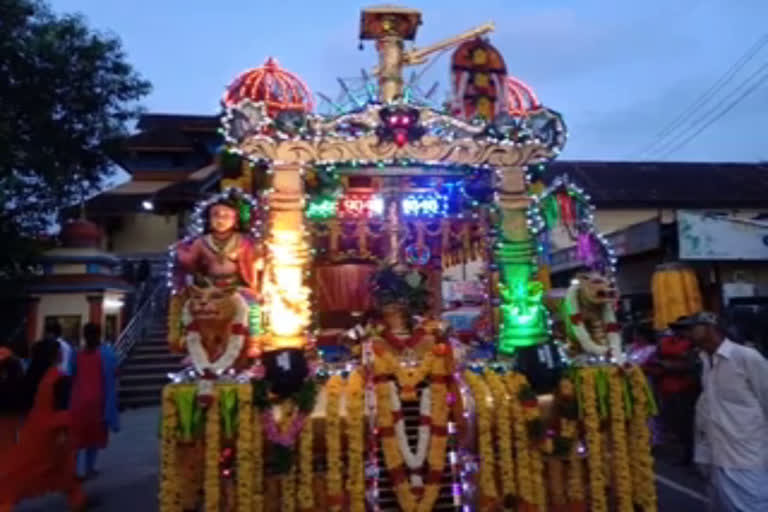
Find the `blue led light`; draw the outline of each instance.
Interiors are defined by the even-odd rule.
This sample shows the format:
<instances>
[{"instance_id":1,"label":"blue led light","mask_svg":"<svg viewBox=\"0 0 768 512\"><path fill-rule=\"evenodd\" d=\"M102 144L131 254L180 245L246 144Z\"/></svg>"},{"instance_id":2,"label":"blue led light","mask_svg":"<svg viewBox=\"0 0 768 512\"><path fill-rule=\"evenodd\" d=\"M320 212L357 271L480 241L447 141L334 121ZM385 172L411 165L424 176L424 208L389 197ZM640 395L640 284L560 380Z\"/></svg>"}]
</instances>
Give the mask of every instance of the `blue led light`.
<instances>
[{"instance_id":1,"label":"blue led light","mask_svg":"<svg viewBox=\"0 0 768 512\"><path fill-rule=\"evenodd\" d=\"M408 194L401 199L401 209L404 216L411 217L430 217L445 216L447 213L448 202L446 197L435 193L423 193L419 194Z\"/></svg>"}]
</instances>

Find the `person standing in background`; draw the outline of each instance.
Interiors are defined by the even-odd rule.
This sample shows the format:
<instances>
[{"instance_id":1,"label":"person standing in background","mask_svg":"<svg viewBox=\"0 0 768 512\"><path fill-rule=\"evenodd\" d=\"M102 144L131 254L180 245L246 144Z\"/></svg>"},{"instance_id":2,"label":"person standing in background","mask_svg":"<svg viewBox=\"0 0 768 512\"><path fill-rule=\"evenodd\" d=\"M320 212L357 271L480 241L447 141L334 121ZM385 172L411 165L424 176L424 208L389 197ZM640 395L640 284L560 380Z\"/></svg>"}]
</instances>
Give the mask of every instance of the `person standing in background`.
<instances>
[{"instance_id":1,"label":"person standing in background","mask_svg":"<svg viewBox=\"0 0 768 512\"><path fill-rule=\"evenodd\" d=\"M768 362L756 349L735 343L726 336L726 332L715 315L706 311L678 320L674 325L701 350L703 392L698 408L698 427L702 432L702 450L697 455L697 462L709 465L710 499L710 510L714 512L765 512L768 508Z\"/></svg>"},{"instance_id":2,"label":"person standing in background","mask_svg":"<svg viewBox=\"0 0 768 512\"><path fill-rule=\"evenodd\" d=\"M17 434L21 421L21 391L24 380L24 369L21 362L10 349L4 346L0 346L0 458L5 457L17 442Z\"/></svg>"},{"instance_id":3,"label":"person standing in background","mask_svg":"<svg viewBox=\"0 0 768 512\"><path fill-rule=\"evenodd\" d=\"M73 433L74 444L78 450L78 475L83 478L96 476L96 460L99 450L106 448L108 441L108 430L119 431L119 416L117 404L116 382L117 372L117 357L112 347L101 343L101 328L98 324L90 323L85 325L83 332L85 347L77 354L72 395Z\"/></svg>"},{"instance_id":4,"label":"person standing in background","mask_svg":"<svg viewBox=\"0 0 768 512\"><path fill-rule=\"evenodd\" d=\"M57 322L47 323L45 328L44 339L56 341L60 345L61 361L59 368L63 375L68 376L72 376L72 367L75 353L69 342L63 338L61 325Z\"/></svg>"},{"instance_id":5,"label":"person standing in background","mask_svg":"<svg viewBox=\"0 0 768 512\"><path fill-rule=\"evenodd\" d=\"M29 412L19 433L18 443L0 457L0 512L11 512L14 506L24 499L37 497L52 492L60 492L66 494L71 511L82 511L86 505L86 499L75 473L75 453L71 441L71 415L66 406L71 381L57 369L60 362L60 345L54 340L42 340L33 345L30 366L19 391L23 409Z\"/></svg>"},{"instance_id":6,"label":"person standing in background","mask_svg":"<svg viewBox=\"0 0 768 512\"><path fill-rule=\"evenodd\" d=\"M665 429L672 432L682 445L683 451L680 464L686 466L690 465L693 461L694 451L694 429L696 404L700 391L699 375L700 363L692 341L686 338L673 328L671 334L662 337L658 349L657 356L659 391L662 401L662 416Z\"/></svg>"}]
</instances>

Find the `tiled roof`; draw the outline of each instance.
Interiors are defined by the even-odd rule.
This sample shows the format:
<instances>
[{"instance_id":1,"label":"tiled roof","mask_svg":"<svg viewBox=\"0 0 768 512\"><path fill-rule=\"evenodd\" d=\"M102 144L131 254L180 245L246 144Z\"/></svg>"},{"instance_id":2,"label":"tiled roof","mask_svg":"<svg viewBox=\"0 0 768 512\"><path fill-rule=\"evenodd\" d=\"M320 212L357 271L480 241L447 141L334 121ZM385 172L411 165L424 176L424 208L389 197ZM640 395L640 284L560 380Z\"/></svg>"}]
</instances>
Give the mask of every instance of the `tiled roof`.
<instances>
[{"instance_id":1,"label":"tiled roof","mask_svg":"<svg viewBox=\"0 0 768 512\"><path fill-rule=\"evenodd\" d=\"M219 116L213 115L187 115L165 114L144 114L140 118L137 124L137 129L142 130L166 129L171 128L175 130L190 131L216 131L219 126L220 120Z\"/></svg>"},{"instance_id":2,"label":"tiled roof","mask_svg":"<svg viewBox=\"0 0 768 512\"><path fill-rule=\"evenodd\" d=\"M585 189L597 207L604 207L715 208L737 208L768 207L768 164L687 162L613 162L591 161L555 161L550 163L543 179L546 183L558 176L565 174L576 184Z\"/></svg>"}]
</instances>

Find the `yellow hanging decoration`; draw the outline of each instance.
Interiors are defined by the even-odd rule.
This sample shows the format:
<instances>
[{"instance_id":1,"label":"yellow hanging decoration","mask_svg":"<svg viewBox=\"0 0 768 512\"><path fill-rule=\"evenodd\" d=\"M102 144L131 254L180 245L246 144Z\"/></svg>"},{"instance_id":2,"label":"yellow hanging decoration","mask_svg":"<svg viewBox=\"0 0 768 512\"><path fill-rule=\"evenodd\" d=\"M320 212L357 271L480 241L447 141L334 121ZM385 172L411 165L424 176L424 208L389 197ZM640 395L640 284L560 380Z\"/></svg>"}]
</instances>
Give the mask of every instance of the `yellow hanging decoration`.
<instances>
[{"instance_id":1,"label":"yellow hanging decoration","mask_svg":"<svg viewBox=\"0 0 768 512\"><path fill-rule=\"evenodd\" d=\"M419 504L418 512L432 512L440 491L440 484L445 466L448 436L447 424L450 411L448 405L448 378L452 375L453 369L445 352L441 356L435 357L431 364L430 403L431 422L433 427L427 459L427 464L429 468L429 472L424 489L424 493Z\"/></svg>"},{"instance_id":2,"label":"yellow hanging decoration","mask_svg":"<svg viewBox=\"0 0 768 512\"><path fill-rule=\"evenodd\" d=\"M300 512L308 511L314 509L313 480L313 423L310 417L305 424L300 434L299 441L299 460L298 458L299 469L297 498Z\"/></svg>"},{"instance_id":3,"label":"yellow hanging decoration","mask_svg":"<svg viewBox=\"0 0 768 512\"><path fill-rule=\"evenodd\" d=\"M609 372L609 395L611 419L612 462L615 491L618 501L618 512L633 512L631 479L627 449L626 424L623 388L623 377L618 367L610 367Z\"/></svg>"},{"instance_id":4,"label":"yellow hanging decoration","mask_svg":"<svg viewBox=\"0 0 768 512\"><path fill-rule=\"evenodd\" d=\"M205 445L206 453L204 482L205 496L205 512L220 512L221 487L220 483L219 460L221 450L220 447L220 427L221 421L219 407L219 397L215 394L213 399L207 410L205 434Z\"/></svg>"},{"instance_id":5,"label":"yellow hanging decoration","mask_svg":"<svg viewBox=\"0 0 768 512\"><path fill-rule=\"evenodd\" d=\"M297 472L295 463L287 473L280 476L281 512L294 512L296 508L296 476Z\"/></svg>"},{"instance_id":6,"label":"yellow hanging decoration","mask_svg":"<svg viewBox=\"0 0 768 512\"><path fill-rule=\"evenodd\" d=\"M160 512L182 512L181 499L179 492L177 448L178 438L178 419L176 407L174 400L174 386L166 385L163 390L162 403L162 413L163 417L162 428L161 463L160 500Z\"/></svg>"},{"instance_id":7,"label":"yellow hanging decoration","mask_svg":"<svg viewBox=\"0 0 768 512\"><path fill-rule=\"evenodd\" d=\"M512 398L510 402L510 410L512 418L515 444L518 496L525 503L533 505L535 500L533 488L532 473L526 417L521 403L518 397L523 383L518 374L512 372L505 375L505 382L509 394Z\"/></svg>"},{"instance_id":8,"label":"yellow hanging decoration","mask_svg":"<svg viewBox=\"0 0 768 512\"><path fill-rule=\"evenodd\" d=\"M262 512L264 508L264 485L263 436L262 424L260 414L257 408L250 407L251 413L251 420L252 430L251 434L252 448L252 458L253 474L251 475L252 481L252 512Z\"/></svg>"},{"instance_id":9,"label":"yellow hanging decoration","mask_svg":"<svg viewBox=\"0 0 768 512\"><path fill-rule=\"evenodd\" d=\"M498 496L495 483L494 456L492 433L491 398L488 388L482 377L471 371L465 371L465 380L472 394L475 404L478 454L480 463L478 479L478 485L481 501L478 509L491 509Z\"/></svg>"},{"instance_id":10,"label":"yellow hanging decoration","mask_svg":"<svg viewBox=\"0 0 768 512\"><path fill-rule=\"evenodd\" d=\"M348 464L348 475L346 488L349 498L350 512L365 512L365 486L364 453L364 380L359 371L355 370L350 376L347 383L347 420Z\"/></svg>"},{"instance_id":11,"label":"yellow hanging decoration","mask_svg":"<svg viewBox=\"0 0 768 512\"><path fill-rule=\"evenodd\" d=\"M641 506L644 512L653 512L657 510L657 499L650 443L650 433L647 425L649 416L650 407L647 395L647 384L645 376L640 368L636 366L632 366L629 371L631 390L633 401L633 413L630 423L630 430L633 467L633 494L634 502Z\"/></svg>"},{"instance_id":12,"label":"yellow hanging decoration","mask_svg":"<svg viewBox=\"0 0 768 512\"><path fill-rule=\"evenodd\" d=\"M600 429L600 422L598 414L596 390L596 368L585 368L581 370L582 381L584 416L584 422L588 451L588 459L591 509L594 512L607 512L607 504L605 492L606 485L603 470L603 450Z\"/></svg>"},{"instance_id":13,"label":"yellow hanging decoration","mask_svg":"<svg viewBox=\"0 0 768 512\"><path fill-rule=\"evenodd\" d=\"M516 493L512 439L512 423L509 411L510 398L503 380L499 375L493 372L488 372L485 377L493 397L494 407L497 413L496 422L497 447L499 452L497 459L502 495L505 503L510 502Z\"/></svg>"},{"instance_id":14,"label":"yellow hanging decoration","mask_svg":"<svg viewBox=\"0 0 768 512\"><path fill-rule=\"evenodd\" d=\"M329 510L338 512L343 504L341 447L340 430L340 416L339 411L341 394L344 387L344 382L341 376L333 374L327 382L326 387L326 422L325 426L326 460L327 469L326 482Z\"/></svg>"},{"instance_id":15,"label":"yellow hanging decoration","mask_svg":"<svg viewBox=\"0 0 768 512\"><path fill-rule=\"evenodd\" d=\"M238 416L237 455L237 507L239 512L253 512L252 502L253 496L253 474L254 470L253 457L253 421L252 388L251 384L242 384L237 387L238 397Z\"/></svg>"}]
</instances>

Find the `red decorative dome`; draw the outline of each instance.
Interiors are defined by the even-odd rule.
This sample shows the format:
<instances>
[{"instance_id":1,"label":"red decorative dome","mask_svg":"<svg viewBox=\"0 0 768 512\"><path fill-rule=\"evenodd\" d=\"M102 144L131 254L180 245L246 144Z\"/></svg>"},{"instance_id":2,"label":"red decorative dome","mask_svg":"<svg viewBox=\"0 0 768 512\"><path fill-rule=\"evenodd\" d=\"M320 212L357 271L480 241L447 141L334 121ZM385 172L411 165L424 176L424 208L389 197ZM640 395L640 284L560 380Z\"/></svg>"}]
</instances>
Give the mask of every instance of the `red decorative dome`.
<instances>
[{"instance_id":1,"label":"red decorative dome","mask_svg":"<svg viewBox=\"0 0 768 512\"><path fill-rule=\"evenodd\" d=\"M100 248L103 237L103 233L100 227L92 222L83 219L69 221L62 227L60 235L63 247L68 248Z\"/></svg>"},{"instance_id":2,"label":"red decorative dome","mask_svg":"<svg viewBox=\"0 0 768 512\"><path fill-rule=\"evenodd\" d=\"M541 105L533 90L525 83L511 76L507 76L507 101L509 114L515 116L526 116L530 111L538 109Z\"/></svg>"},{"instance_id":3,"label":"red decorative dome","mask_svg":"<svg viewBox=\"0 0 768 512\"><path fill-rule=\"evenodd\" d=\"M302 79L296 75L281 68L276 59L269 57L262 68L257 68L244 72L235 79L227 89L223 97L223 101L226 106L232 106L247 98L255 102L265 102L268 112L271 117L282 111L294 111L311 112L314 108L314 104L310 90Z\"/></svg>"}]
</instances>

